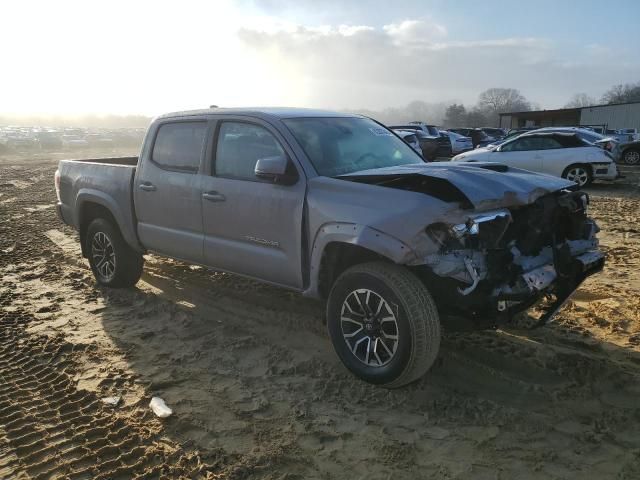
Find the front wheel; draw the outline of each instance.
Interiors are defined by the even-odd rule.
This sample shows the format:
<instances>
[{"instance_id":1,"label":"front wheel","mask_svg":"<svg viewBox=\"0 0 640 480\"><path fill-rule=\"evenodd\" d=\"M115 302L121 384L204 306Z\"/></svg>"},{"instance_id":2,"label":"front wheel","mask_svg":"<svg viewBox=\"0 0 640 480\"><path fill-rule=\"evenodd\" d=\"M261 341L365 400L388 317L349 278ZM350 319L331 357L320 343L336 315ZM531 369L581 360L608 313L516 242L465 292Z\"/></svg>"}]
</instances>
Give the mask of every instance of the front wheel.
<instances>
[{"instance_id":1,"label":"front wheel","mask_svg":"<svg viewBox=\"0 0 640 480\"><path fill-rule=\"evenodd\" d=\"M374 262L354 266L346 270L336 281L330 293L327 308L327 321L329 333L336 352L345 366L358 377L367 382L390 388L399 387L417 380L427 372L437 358L440 342L440 321L434 301L421 281L407 269L390 263Z\"/></svg>"},{"instance_id":2,"label":"front wheel","mask_svg":"<svg viewBox=\"0 0 640 480\"><path fill-rule=\"evenodd\" d=\"M588 185L592 182L592 176L591 169L584 165L571 165L566 168L562 175L562 177L568 180L572 181L576 183L581 187Z\"/></svg>"},{"instance_id":3,"label":"front wheel","mask_svg":"<svg viewBox=\"0 0 640 480\"><path fill-rule=\"evenodd\" d=\"M98 283L105 286L116 288L129 287L135 285L141 277L144 261L142 255L131 248L123 238L118 228L109 221L103 218L97 218L90 223L88 227L85 240L91 268Z\"/></svg>"}]
</instances>

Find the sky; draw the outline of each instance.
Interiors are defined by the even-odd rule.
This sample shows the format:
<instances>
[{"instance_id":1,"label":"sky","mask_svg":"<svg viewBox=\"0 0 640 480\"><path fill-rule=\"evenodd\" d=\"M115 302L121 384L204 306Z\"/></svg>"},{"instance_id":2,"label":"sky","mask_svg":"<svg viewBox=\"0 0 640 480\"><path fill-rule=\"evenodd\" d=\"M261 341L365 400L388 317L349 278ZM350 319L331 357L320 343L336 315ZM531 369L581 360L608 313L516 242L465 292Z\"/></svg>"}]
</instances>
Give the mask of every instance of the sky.
<instances>
[{"instance_id":1,"label":"sky","mask_svg":"<svg viewBox=\"0 0 640 480\"><path fill-rule=\"evenodd\" d=\"M211 106L271 106L278 105L340 109L379 109L402 106L412 101L475 103L480 92L491 87L518 88L528 99L544 108L562 107L573 94L583 92L598 99L613 84L640 81L640 27L640 0L563 0L509 1L487 0L369 0L215 0L150 0L4 0L2 5L0 99L0 114L132 114L155 115L163 112Z\"/></svg>"}]
</instances>

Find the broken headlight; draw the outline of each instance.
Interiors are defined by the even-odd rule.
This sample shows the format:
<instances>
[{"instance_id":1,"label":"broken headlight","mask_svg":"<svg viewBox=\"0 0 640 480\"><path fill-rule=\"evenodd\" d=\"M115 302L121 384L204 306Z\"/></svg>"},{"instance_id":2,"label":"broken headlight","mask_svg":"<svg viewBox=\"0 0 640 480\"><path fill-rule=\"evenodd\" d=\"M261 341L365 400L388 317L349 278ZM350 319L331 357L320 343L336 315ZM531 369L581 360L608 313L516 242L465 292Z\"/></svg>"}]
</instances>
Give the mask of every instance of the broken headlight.
<instances>
[{"instance_id":1,"label":"broken headlight","mask_svg":"<svg viewBox=\"0 0 640 480\"><path fill-rule=\"evenodd\" d=\"M498 243L504 234L511 220L511 213L507 210L494 211L469 217L466 222L457 224L449 225L442 223L435 224L427 228L426 232L436 244L447 249L458 248L494 248Z\"/></svg>"}]
</instances>

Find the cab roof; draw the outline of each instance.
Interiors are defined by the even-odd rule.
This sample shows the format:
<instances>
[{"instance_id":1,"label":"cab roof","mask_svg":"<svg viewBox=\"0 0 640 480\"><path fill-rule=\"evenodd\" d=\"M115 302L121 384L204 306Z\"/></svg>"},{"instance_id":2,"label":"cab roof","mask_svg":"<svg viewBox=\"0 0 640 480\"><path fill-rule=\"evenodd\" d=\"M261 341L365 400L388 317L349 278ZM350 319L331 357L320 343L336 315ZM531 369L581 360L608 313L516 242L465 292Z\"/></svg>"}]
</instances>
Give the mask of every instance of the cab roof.
<instances>
[{"instance_id":1,"label":"cab roof","mask_svg":"<svg viewBox=\"0 0 640 480\"><path fill-rule=\"evenodd\" d=\"M173 112L161 115L156 118L161 119L195 116L237 115L243 115L263 118L268 117L282 119L300 118L321 117L342 117L347 118L351 117L360 118L363 116L355 114L325 110L305 108L277 107L248 107L246 108L213 108Z\"/></svg>"}]
</instances>

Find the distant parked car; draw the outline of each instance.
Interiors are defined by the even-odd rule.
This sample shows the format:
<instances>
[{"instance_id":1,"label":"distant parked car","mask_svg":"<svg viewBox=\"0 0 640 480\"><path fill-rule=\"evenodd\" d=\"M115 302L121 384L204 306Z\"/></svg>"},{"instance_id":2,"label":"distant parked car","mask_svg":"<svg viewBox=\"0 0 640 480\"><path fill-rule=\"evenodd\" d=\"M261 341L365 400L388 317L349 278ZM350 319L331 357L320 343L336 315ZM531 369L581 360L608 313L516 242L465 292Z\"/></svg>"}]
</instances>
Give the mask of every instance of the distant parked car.
<instances>
[{"instance_id":1,"label":"distant parked car","mask_svg":"<svg viewBox=\"0 0 640 480\"><path fill-rule=\"evenodd\" d=\"M4 135L1 140L2 144L9 150L13 150L20 151L30 150L34 149L37 145L33 138L30 137L21 133L11 132Z\"/></svg>"},{"instance_id":2,"label":"distant parked car","mask_svg":"<svg viewBox=\"0 0 640 480\"><path fill-rule=\"evenodd\" d=\"M496 162L523 169L565 178L575 182L581 187L590 184L594 179L613 180L619 176L613 156L608 152L582 139L575 133L540 132L536 131L518 136L494 148L482 148L458 155L452 160L469 162L486 161Z\"/></svg>"},{"instance_id":3,"label":"distant parked car","mask_svg":"<svg viewBox=\"0 0 640 480\"><path fill-rule=\"evenodd\" d=\"M66 134L61 136L63 147L68 148L85 148L89 146L89 144L86 139L85 139L79 135L70 134Z\"/></svg>"},{"instance_id":4,"label":"distant parked car","mask_svg":"<svg viewBox=\"0 0 640 480\"><path fill-rule=\"evenodd\" d=\"M415 131L394 129L393 131L418 153L422 156L422 151Z\"/></svg>"},{"instance_id":5,"label":"distant parked car","mask_svg":"<svg viewBox=\"0 0 640 480\"><path fill-rule=\"evenodd\" d=\"M36 140L40 148L44 150L56 150L62 148L63 144L59 134L54 131L42 131L40 132L36 132L35 135Z\"/></svg>"},{"instance_id":6,"label":"distant parked car","mask_svg":"<svg viewBox=\"0 0 640 480\"><path fill-rule=\"evenodd\" d=\"M625 128L627 129L619 129L617 130L607 129L604 134L606 136L615 138L619 143L626 143L635 141L640 140L640 136L636 129Z\"/></svg>"},{"instance_id":7,"label":"distant parked car","mask_svg":"<svg viewBox=\"0 0 640 480\"><path fill-rule=\"evenodd\" d=\"M397 125L387 127L393 130L411 131L416 133L421 149L423 158L430 161L434 161L438 156L441 141L439 135L430 135L429 130L418 124L413 123L411 124Z\"/></svg>"},{"instance_id":8,"label":"distant parked car","mask_svg":"<svg viewBox=\"0 0 640 480\"><path fill-rule=\"evenodd\" d=\"M501 139L505 137L507 133L506 129L490 127L482 127L481 130L487 134L489 136L497 140Z\"/></svg>"},{"instance_id":9,"label":"distant parked car","mask_svg":"<svg viewBox=\"0 0 640 480\"><path fill-rule=\"evenodd\" d=\"M426 134L432 136L436 138L438 142L438 148L436 154L437 157L452 157L452 151L449 138L441 133L440 127L423 122L419 121L413 121L408 124L413 125L418 127Z\"/></svg>"},{"instance_id":10,"label":"distant parked car","mask_svg":"<svg viewBox=\"0 0 640 480\"><path fill-rule=\"evenodd\" d=\"M453 150L448 132L444 131L440 131L439 139L438 157L445 157L449 158L453 156Z\"/></svg>"},{"instance_id":11,"label":"distant parked car","mask_svg":"<svg viewBox=\"0 0 640 480\"><path fill-rule=\"evenodd\" d=\"M626 141L632 142L633 141L640 141L640 134L637 129L633 128L624 128L626 129L622 129L618 130L619 134L622 135L627 135L628 137Z\"/></svg>"},{"instance_id":12,"label":"distant parked car","mask_svg":"<svg viewBox=\"0 0 640 480\"><path fill-rule=\"evenodd\" d=\"M90 134L86 135L85 139L91 147L112 147L114 144L114 140L108 136L101 134L97 133L95 134Z\"/></svg>"},{"instance_id":13,"label":"distant parked car","mask_svg":"<svg viewBox=\"0 0 640 480\"><path fill-rule=\"evenodd\" d=\"M473 148L483 147L496 140L492 137L488 136L484 131L478 128L454 128L449 130L461 135L469 137L472 139Z\"/></svg>"},{"instance_id":14,"label":"distant parked car","mask_svg":"<svg viewBox=\"0 0 640 480\"><path fill-rule=\"evenodd\" d=\"M473 149L473 143L471 138L464 136L452 131L447 131L443 133L445 133L448 135L451 145L453 156Z\"/></svg>"},{"instance_id":15,"label":"distant parked car","mask_svg":"<svg viewBox=\"0 0 640 480\"><path fill-rule=\"evenodd\" d=\"M440 132L440 130L437 126L428 124L424 122L418 121L411 121L413 122L409 122L408 121L409 125L413 125L418 127L427 134L432 135L430 136L438 137Z\"/></svg>"}]
</instances>

